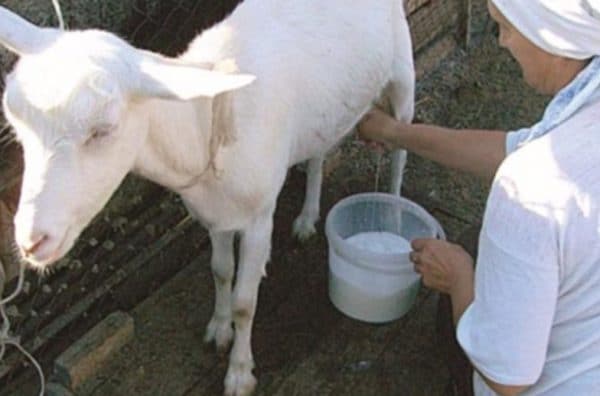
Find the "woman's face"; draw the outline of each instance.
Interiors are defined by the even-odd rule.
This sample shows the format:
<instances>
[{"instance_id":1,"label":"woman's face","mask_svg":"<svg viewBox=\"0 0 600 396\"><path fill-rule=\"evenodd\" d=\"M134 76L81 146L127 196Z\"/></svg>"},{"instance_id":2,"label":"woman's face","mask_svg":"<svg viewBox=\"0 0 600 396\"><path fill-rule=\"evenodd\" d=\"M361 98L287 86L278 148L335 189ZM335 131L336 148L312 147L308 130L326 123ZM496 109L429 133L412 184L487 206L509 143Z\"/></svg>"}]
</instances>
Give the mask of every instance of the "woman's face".
<instances>
[{"instance_id":1,"label":"woman's face","mask_svg":"<svg viewBox=\"0 0 600 396\"><path fill-rule=\"evenodd\" d=\"M535 45L519 32L500 12L489 0L488 7L491 17L498 23L499 29L499 45L507 49L519 64L526 82L535 89L544 94L550 94L555 93L556 89L551 78L556 59L557 57L543 50Z\"/></svg>"}]
</instances>

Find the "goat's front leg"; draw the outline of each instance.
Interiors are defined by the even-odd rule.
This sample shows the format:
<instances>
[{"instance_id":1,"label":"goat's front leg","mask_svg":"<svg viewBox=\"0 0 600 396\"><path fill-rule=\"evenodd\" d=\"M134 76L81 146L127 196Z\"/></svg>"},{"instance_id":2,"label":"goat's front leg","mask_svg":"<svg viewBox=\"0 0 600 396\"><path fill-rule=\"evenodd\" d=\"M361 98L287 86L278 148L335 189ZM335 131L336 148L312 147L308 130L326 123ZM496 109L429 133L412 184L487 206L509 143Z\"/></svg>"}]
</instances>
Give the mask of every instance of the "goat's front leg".
<instances>
[{"instance_id":1,"label":"goat's front leg","mask_svg":"<svg viewBox=\"0 0 600 396\"><path fill-rule=\"evenodd\" d=\"M321 190L323 174L322 170L324 157L313 158L308 161L307 172L306 189L304 202L302 210L300 214L296 219L293 226L293 234L300 240L306 240L316 233L315 224L319 218Z\"/></svg>"},{"instance_id":2,"label":"goat's front leg","mask_svg":"<svg viewBox=\"0 0 600 396\"><path fill-rule=\"evenodd\" d=\"M236 282L233 295L233 318L235 326L235 337L225 382L225 394L229 396L246 396L251 394L256 384L252 371L254 364L251 348L251 331L257 303L259 285L262 278L266 274L265 267L270 255L272 230L273 226L273 210L267 215L260 216L252 225L244 230L242 236L240 244L240 259Z\"/></svg>"},{"instance_id":3,"label":"goat's front leg","mask_svg":"<svg viewBox=\"0 0 600 396\"><path fill-rule=\"evenodd\" d=\"M234 257L233 244L235 232L210 232L210 236L212 248L211 266L215 285L215 304L213 316L208 324L205 335L204 341L208 343L214 341L219 352L224 352L229 346L233 337L231 306L232 281L234 270Z\"/></svg>"}]
</instances>

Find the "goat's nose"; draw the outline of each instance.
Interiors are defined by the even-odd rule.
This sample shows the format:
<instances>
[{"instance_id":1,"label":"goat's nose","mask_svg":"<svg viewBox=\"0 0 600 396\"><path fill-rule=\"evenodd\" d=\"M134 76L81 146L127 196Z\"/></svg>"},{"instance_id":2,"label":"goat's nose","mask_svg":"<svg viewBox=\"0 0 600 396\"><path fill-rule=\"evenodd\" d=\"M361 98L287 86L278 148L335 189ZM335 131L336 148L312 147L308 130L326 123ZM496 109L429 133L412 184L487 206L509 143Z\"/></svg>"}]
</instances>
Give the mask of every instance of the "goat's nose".
<instances>
[{"instance_id":1,"label":"goat's nose","mask_svg":"<svg viewBox=\"0 0 600 396\"><path fill-rule=\"evenodd\" d=\"M31 236L28 241L20 245L20 247L25 257L29 257L35 254L49 239L48 234L41 232L37 232Z\"/></svg>"}]
</instances>

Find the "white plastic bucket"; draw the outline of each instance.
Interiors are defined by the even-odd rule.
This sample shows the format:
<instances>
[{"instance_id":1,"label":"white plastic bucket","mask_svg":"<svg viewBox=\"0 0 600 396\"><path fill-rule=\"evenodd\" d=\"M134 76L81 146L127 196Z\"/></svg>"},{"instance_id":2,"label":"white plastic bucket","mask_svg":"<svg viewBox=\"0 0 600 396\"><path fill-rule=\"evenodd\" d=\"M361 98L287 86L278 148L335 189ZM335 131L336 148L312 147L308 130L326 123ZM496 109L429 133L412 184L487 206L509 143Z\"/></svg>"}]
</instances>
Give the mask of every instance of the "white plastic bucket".
<instances>
[{"instance_id":1,"label":"white plastic bucket","mask_svg":"<svg viewBox=\"0 0 600 396\"><path fill-rule=\"evenodd\" d=\"M329 245L329 297L333 304L342 312L352 318L372 323L382 323L396 320L402 316L412 307L420 286L420 275L415 272L408 253L376 253L369 250L361 249L345 241L352 236L367 232L387 232L400 236L410 242L416 238L445 238L444 232L438 221L419 205L403 197L382 193L362 193L345 198L336 204L328 214L326 222L326 233Z\"/></svg>"}]
</instances>

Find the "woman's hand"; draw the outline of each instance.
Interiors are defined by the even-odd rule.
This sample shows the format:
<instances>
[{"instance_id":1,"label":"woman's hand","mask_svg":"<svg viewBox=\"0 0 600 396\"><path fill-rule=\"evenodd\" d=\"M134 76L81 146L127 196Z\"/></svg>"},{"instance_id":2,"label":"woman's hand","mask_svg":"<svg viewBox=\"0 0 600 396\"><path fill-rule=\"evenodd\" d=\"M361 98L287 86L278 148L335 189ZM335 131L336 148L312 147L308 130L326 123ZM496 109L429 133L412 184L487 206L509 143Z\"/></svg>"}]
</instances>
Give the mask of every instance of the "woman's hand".
<instances>
[{"instance_id":1,"label":"woman's hand","mask_svg":"<svg viewBox=\"0 0 600 396\"><path fill-rule=\"evenodd\" d=\"M392 149L391 138L394 134L398 121L386 113L378 109L373 109L366 114L359 123L357 127L359 139L360 138L368 143L375 143L375 145L380 145L388 149Z\"/></svg>"},{"instance_id":2,"label":"woman's hand","mask_svg":"<svg viewBox=\"0 0 600 396\"><path fill-rule=\"evenodd\" d=\"M473 259L461 246L444 241L435 239L416 239L411 242L413 250L410 254L410 259L414 263L415 271L422 275L424 285L435 290L452 295L455 292L468 287L472 288L474 268Z\"/></svg>"}]
</instances>

